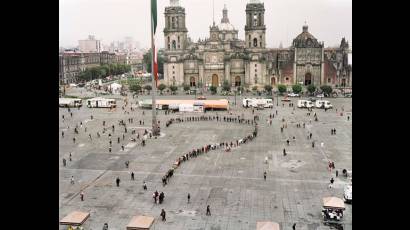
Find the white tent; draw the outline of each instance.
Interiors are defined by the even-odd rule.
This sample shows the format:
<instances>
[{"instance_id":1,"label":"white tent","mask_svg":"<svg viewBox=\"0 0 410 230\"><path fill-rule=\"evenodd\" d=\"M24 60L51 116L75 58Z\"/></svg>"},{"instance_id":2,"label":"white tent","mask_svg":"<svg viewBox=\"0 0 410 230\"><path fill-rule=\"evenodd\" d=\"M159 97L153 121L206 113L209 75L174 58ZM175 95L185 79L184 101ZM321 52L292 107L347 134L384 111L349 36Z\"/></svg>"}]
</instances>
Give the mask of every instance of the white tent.
<instances>
[{"instance_id":1,"label":"white tent","mask_svg":"<svg viewBox=\"0 0 410 230\"><path fill-rule=\"evenodd\" d=\"M120 94L120 93L122 86L122 85L117 83L113 83L110 85L110 89L113 95L114 94Z\"/></svg>"},{"instance_id":2,"label":"white tent","mask_svg":"<svg viewBox=\"0 0 410 230\"><path fill-rule=\"evenodd\" d=\"M343 200L339 198L335 197L324 197L323 200L323 207L328 208L334 208L345 209L345 206Z\"/></svg>"}]
</instances>

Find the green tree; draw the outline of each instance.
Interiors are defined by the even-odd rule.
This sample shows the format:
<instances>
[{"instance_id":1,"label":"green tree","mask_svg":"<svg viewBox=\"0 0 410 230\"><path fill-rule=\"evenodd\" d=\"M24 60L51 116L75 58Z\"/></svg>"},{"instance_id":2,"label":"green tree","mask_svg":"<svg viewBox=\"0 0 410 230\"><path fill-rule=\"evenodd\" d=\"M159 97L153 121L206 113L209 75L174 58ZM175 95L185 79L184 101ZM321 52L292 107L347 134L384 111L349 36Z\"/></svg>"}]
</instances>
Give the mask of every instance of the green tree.
<instances>
[{"instance_id":1,"label":"green tree","mask_svg":"<svg viewBox=\"0 0 410 230\"><path fill-rule=\"evenodd\" d=\"M324 94L327 94L325 95L330 96L333 91L332 87L328 85L322 85L320 88Z\"/></svg>"},{"instance_id":2,"label":"green tree","mask_svg":"<svg viewBox=\"0 0 410 230\"><path fill-rule=\"evenodd\" d=\"M176 94L175 93L178 89L178 87L174 85L172 85L169 87L172 92L172 94Z\"/></svg>"},{"instance_id":3,"label":"green tree","mask_svg":"<svg viewBox=\"0 0 410 230\"><path fill-rule=\"evenodd\" d=\"M184 84L183 87L183 89L185 92L190 90L190 86L186 84Z\"/></svg>"},{"instance_id":4,"label":"green tree","mask_svg":"<svg viewBox=\"0 0 410 230\"><path fill-rule=\"evenodd\" d=\"M292 86L292 89L293 93L299 94L302 90L302 86L300 84L296 84Z\"/></svg>"},{"instance_id":5,"label":"green tree","mask_svg":"<svg viewBox=\"0 0 410 230\"><path fill-rule=\"evenodd\" d=\"M142 87L140 86L142 85L136 84L131 84L129 88L132 92L137 93L139 93L140 92Z\"/></svg>"},{"instance_id":6,"label":"green tree","mask_svg":"<svg viewBox=\"0 0 410 230\"><path fill-rule=\"evenodd\" d=\"M265 85L264 88L267 94L270 95L271 95L272 90L272 86L270 85Z\"/></svg>"},{"instance_id":7,"label":"green tree","mask_svg":"<svg viewBox=\"0 0 410 230\"><path fill-rule=\"evenodd\" d=\"M148 91L148 94L150 94L150 92L152 89L151 85L146 85L145 84L144 89Z\"/></svg>"},{"instance_id":8,"label":"green tree","mask_svg":"<svg viewBox=\"0 0 410 230\"><path fill-rule=\"evenodd\" d=\"M307 89L310 94L313 94L316 90L316 86L315 86L312 84L311 84L307 86Z\"/></svg>"},{"instance_id":9,"label":"green tree","mask_svg":"<svg viewBox=\"0 0 410 230\"><path fill-rule=\"evenodd\" d=\"M231 89L229 82L226 80L225 80L222 85L222 87L224 91L230 91L230 87Z\"/></svg>"},{"instance_id":10,"label":"green tree","mask_svg":"<svg viewBox=\"0 0 410 230\"><path fill-rule=\"evenodd\" d=\"M216 94L217 90L217 87L215 86L210 86L210 90L212 94Z\"/></svg>"},{"instance_id":11,"label":"green tree","mask_svg":"<svg viewBox=\"0 0 410 230\"><path fill-rule=\"evenodd\" d=\"M256 92L258 88L257 86L253 86L252 89L252 91Z\"/></svg>"},{"instance_id":12,"label":"green tree","mask_svg":"<svg viewBox=\"0 0 410 230\"><path fill-rule=\"evenodd\" d=\"M287 88L285 85L280 84L278 85L277 86L278 90L281 96L282 94L283 96L284 91L285 93Z\"/></svg>"},{"instance_id":13,"label":"green tree","mask_svg":"<svg viewBox=\"0 0 410 230\"><path fill-rule=\"evenodd\" d=\"M163 92L163 91L166 87L166 85L162 83L158 86L158 90L159 88L161 95Z\"/></svg>"}]
</instances>

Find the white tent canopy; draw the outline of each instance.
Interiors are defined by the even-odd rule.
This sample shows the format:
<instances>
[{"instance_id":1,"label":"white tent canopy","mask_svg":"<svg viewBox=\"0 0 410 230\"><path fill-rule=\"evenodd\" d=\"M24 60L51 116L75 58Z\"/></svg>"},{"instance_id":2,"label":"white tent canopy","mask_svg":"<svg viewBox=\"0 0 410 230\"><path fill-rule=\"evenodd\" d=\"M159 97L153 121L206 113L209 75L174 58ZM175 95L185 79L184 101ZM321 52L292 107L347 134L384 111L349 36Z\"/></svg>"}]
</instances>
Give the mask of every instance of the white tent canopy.
<instances>
[{"instance_id":1,"label":"white tent canopy","mask_svg":"<svg viewBox=\"0 0 410 230\"><path fill-rule=\"evenodd\" d=\"M274 222L271 222L268 221L264 222L257 222L257 226L256 229L259 230L280 230L280 227L278 223Z\"/></svg>"},{"instance_id":2,"label":"white tent canopy","mask_svg":"<svg viewBox=\"0 0 410 230\"><path fill-rule=\"evenodd\" d=\"M343 200L339 198L335 197L324 197L323 200L323 206L326 208L334 208L345 209L345 206Z\"/></svg>"}]
</instances>

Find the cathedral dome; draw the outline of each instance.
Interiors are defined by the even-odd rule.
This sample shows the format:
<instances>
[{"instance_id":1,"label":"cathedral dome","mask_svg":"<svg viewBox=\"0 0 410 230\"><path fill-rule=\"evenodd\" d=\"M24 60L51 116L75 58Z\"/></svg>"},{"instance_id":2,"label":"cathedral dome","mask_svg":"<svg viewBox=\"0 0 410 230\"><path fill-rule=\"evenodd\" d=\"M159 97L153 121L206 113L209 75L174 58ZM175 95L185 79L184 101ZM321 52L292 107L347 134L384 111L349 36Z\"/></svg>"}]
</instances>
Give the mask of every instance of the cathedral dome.
<instances>
[{"instance_id":1,"label":"cathedral dome","mask_svg":"<svg viewBox=\"0 0 410 230\"><path fill-rule=\"evenodd\" d=\"M296 37L293 41L293 45L296 47L318 47L322 46L320 44L314 36L308 32L308 27L309 26L305 25L303 27L303 32Z\"/></svg>"},{"instance_id":2,"label":"cathedral dome","mask_svg":"<svg viewBox=\"0 0 410 230\"><path fill-rule=\"evenodd\" d=\"M230 31L235 30L234 26L232 24L228 23L221 23L219 24L218 25L218 29L222 31Z\"/></svg>"},{"instance_id":3,"label":"cathedral dome","mask_svg":"<svg viewBox=\"0 0 410 230\"><path fill-rule=\"evenodd\" d=\"M228 11L226 5L224 5L223 14L223 18L221 19L221 23L217 26L219 30L224 31L230 31L235 30L234 26L231 24L230 24L228 16Z\"/></svg>"}]
</instances>

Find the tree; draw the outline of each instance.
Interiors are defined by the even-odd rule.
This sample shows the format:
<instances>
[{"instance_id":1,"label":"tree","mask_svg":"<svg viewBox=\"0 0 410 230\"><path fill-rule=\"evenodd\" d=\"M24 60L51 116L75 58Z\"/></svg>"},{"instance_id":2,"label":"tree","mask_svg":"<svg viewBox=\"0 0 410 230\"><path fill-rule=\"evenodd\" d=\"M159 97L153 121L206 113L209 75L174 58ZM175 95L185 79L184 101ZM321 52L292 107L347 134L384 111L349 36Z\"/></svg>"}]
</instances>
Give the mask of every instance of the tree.
<instances>
[{"instance_id":1,"label":"tree","mask_svg":"<svg viewBox=\"0 0 410 230\"><path fill-rule=\"evenodd\" d=\"M333 91L332 87L328 85L322 85L320 88L326 96L332 95L331 94Z\"/></svg>"},{"instance_id":2,"label":"tree","mask_svg":"<svg viewBox=\"0 0 410 230\"><path fill-rule=\"evenodd\" d=\"M172 94L176 94L175 93L178 89L178 87L174 85L172 85L169 87L172 92Z\"/></svg>"},{"instance_id":3,"label":"tree","mask_svg":"<svg viewBox=\"0 0 410 230\"><path fill-rule=\"evenodd\" d=\"M140 92L142 87L140 86L142 85L136 84L131 84L129 88L132 92L137 93L139 93Z\"/></svg>"},{"instance_id":4,"label":"tree","mask_svg":"<svg viewBox=\"0 0 410 230\"><path fill-rule=\"evenodd\" d=\"M217 90L217 87L215 86L210 86L210 92L211 90L212 94L216 94Z\"/></svg>"},{"instance_id":5,"label":"tree","mask_svg":"<svg viewBox=\"0 0 410 230\"><path fill-rule=\"evenodd\" d=\"M190 90L190 86L185 84L183 85L183 89L185 92Z\"/></svg>"},{"instance_id":6,"label":"tree","mask_svg":"<svg viewBox=\"0 0 410 230\"><path fill-rule=\"evenodd\" d=\"M272 86L270 85L265 85L264 88L266 92L266 93L270 95L272 91Z\"/></svg>"},{"instance_id":7,"label":"tree","mask_svg":"<svg viewBox=\"0 0 410 230\"><path fill-rule=\"evenodd\" d=\"M296 84L292 86L292 89L293 93L299 94L302 90L302 86L300 84Z\"/></svg>"},{"instance_id":8,"label":"tree","mask_svg":"<svg viewBox=\"0 0 410 230\"><path fill-rule=\"evenodd\" d=\"M315 92L316 88L317 87L312 84L311 84L307 86L307 89L310 94L313 94Z\"/></svg>"},{"instance_id":9,"label":"tree","mask_svg":"<svg viewBox=\"0 0 410 230\"><path fill-rule=\"evenodd\" d=\"M229 83L226 79L223 83L222 87L224 91L230 91L230 87L231 88Z\"/></svg>"},{"instance_id":10,"label":"tree","mask_svg":"<svg viewBox=\"0 0 410 230\"><path fill-rule=\"evenodd\" d=\"M280 84L278 85L277 86L278 90L281 96L282 95L283 95L284 92L286 92L287 88L285 85L281 84Z\"/></svg>"},{"instance_id":11,"label":"tree","mask_svg":"<svg viewBox=\"0 0 410 230\"><path fill-rule=\"evenodd\" d=\"M159 88L161 95L163 91L166 87L166 85L162 83L158 86L158 90Z\"/></svg>"},{"instance_id":12,"label":"tree","mask_svg":"<svg viewBox=\"0 0 410 230\"><path fill-rule=\"evenodd\" d=\"M252 89L252 91L256 92L258 88L256 87L258 86L253 86Z\"/></svg>"},{"instance_id":13,"label":"tree","mask_svg":"<svg viewBox=\"0 0 410 230\"><path fill-rule=\"evenodd\" d=\"M151 85L146 85L145 84L144 89L148 91L148 94L150 94L150 92L152 89Z\"/></svg>"}]
</instances>

